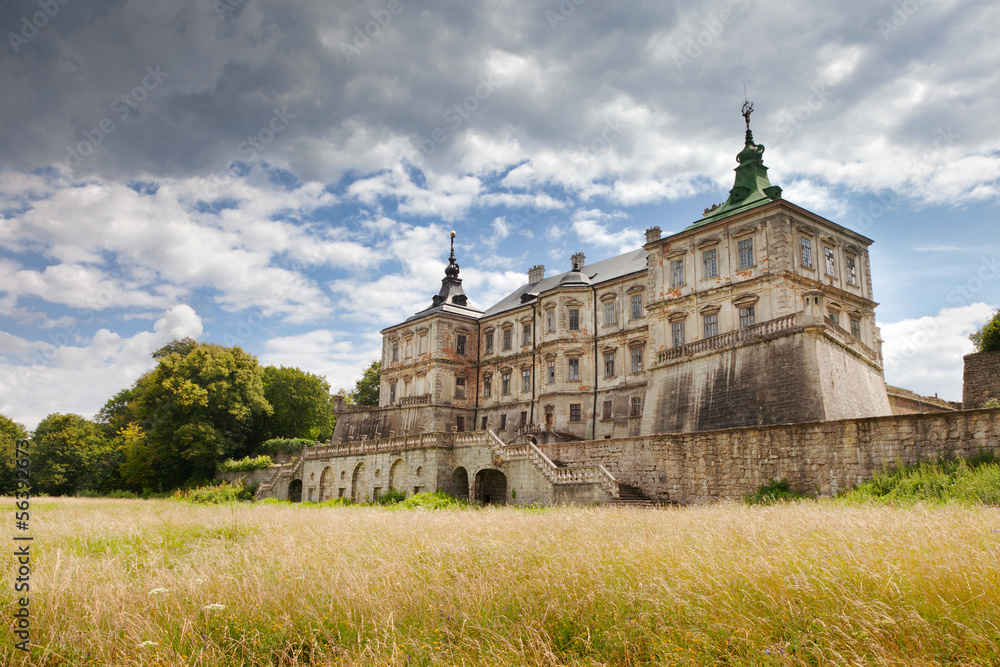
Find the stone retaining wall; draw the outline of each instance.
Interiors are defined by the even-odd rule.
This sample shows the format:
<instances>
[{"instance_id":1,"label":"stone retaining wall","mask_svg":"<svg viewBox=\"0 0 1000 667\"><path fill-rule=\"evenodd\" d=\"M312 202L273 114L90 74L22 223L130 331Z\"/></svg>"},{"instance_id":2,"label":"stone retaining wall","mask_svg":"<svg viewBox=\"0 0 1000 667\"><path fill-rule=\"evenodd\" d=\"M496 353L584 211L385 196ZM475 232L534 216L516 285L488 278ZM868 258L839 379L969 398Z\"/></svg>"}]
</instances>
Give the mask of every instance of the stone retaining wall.
<instances>
[{"instance_id":1,"label":"stone retaining wall","mask_svg":"<svg viewBox=\"0 0 1000 667\"><path fill-rule=\"evenodd\" d=\"M982 448L1000 453L1000 409L906 415L799 424L539 445L549 458L570 465L602 464L619 482L639 487L649 498L684 503L705 503L717 499L738 498L751 494L760 485L772 480L787 478L795 490L828 495L861 482L888 464L910 464L944 455L972 455Z\"/></svg>"},{"instance_id":2,"label":"stone retaining wall","mask_svg":"<svg viewBox=\"0 0 1000 667\"><path fill-rule=\"evenodd\" d=\"M991 397L1000 400L1000 351L969 354L964 357L963 400L963 409L969 409L977 408L985 404Z\"/></svg>"}]
</instances>

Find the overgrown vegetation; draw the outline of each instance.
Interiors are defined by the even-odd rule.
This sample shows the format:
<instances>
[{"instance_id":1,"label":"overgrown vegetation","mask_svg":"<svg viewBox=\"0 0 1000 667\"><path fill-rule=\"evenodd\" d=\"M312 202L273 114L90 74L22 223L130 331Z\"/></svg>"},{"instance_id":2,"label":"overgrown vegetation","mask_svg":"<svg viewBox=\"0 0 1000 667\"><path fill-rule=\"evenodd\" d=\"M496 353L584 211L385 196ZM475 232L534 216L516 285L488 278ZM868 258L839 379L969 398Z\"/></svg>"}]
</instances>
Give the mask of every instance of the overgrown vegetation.
<instances>
[{"instance_id":1,"label":"overgrown vegetation","mask_svg":"<svg viewBox=\"0 0 1000 667\"><path fill-rule=\"evenodd\" d=\"M970 335L970 338L976 347L978 352L985 352L1000 351L1000 309L998 309L991 318L978 330Z\"/></svg>"},{"instance_id":2,"label":"overgrown vegetation","mask_svg":"<svg viewBox=\"0 0 1000 667\"><path fill-rule=\"evenodd\" d=\"M394 488L390 488L375 500L375 504L382 505L394 505L402 502L405 498L404 493Z\"/></svg>"},{"instance_id":3,"label":"overgrown vegetation","mask_svg":"<svg viewBox=\"0 0 1000 667\"><path fill-rule=\"evenodd\" d=\"M303 438L274 438L266 441L258 448L259 452L272 456L276 456L281 453L290 454L295 454L302 450L303 447L315 445L315 441Z\"/></svg>"},{"instance_id":4,"label":"overgrown vegetation","mask_svg":"<svg viewBox=\"0 0 1000 667\"><path fill-rule=\"evenodd\" d=\"M785 478L779 480L771 480L766 484L758 486L755 493L745 498L745 503L751 505L771 505L779 502L796 500L810 496L792 490L787 479Z\"/></svg>"},{"instance_id":5,"label":"overgrown vegetation","mask_svg":"<svg viewBox=\"0 0 1000 667\"><path fill-rule=\"evenodd\" d=\"M32 567L32 653L16 651L10 623L0 625L0 664L18 667L49 665L348 665L570 665L577 667L600 665L996 665L1000 657L996 621L1000 613L1000 539L994 510L955 506L940 510L808 502L779 504L764 510L735 503L660 511L557 508L542 514L492 507L474 511L401 512L373 506L296 511L283 504L188 505L174 502L55 498L38 517L45 536Z\"/></svg>"},{"instance_id":6,"label":"overgrown vegetation","mask_svg":"<svg viewBox=\"0 0 1000 667\"><path fill-rule=\"evenodd\" d=\"M267 454L254 457L248 456L238 460L228 459L219 464L217 470L220 472L251 472L268 467L272 465L272 460Z\"/></svg>"},{"instance_id":7,"label":"overgrown vegetation","mask_svg":"<svg viewBox=\"0 0 1000 667\"><path fill-rule=\"evenodd\" d=\"M216 484L208 485L185 490L178 489L171 497L176 500L183 500L194 503L211 504L217 504L242 501L252 499L252 495L248 489L240 483L223 482Z\"/></svg>"},{"instance_id":8,"label":"overgrown vegetation","mask_svg":"<svg viewBox=\"0 0 1000 667\"><path fill-rule=\"evenodd\" d=\"M901 466L891 467L874 475L872 479L845 492L839 497L848 503L866 503L904 505L911 505L918 502L1000 506L1000 460L991 452L985 451L967 460L960 458L948 460L942 459L913 466Z\"/></svg>"}]
</instances>

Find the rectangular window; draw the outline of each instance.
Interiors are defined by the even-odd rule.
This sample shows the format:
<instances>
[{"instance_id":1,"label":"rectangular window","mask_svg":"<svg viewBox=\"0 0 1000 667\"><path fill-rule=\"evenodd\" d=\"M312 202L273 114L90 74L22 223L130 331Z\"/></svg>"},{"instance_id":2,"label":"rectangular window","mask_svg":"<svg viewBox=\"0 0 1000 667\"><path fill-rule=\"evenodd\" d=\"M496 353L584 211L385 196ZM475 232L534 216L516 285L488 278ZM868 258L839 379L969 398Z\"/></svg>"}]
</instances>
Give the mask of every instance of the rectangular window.
<instances>
[{"instance_id":1,"label":"rectangular window","mask_svg":"<svg viewBox=\"0 0 1000 667\"><path fill-rule=\"evenodd\" d=\"M493 354L494 331L491 331L486 334L484 341L485 345L484 346L485 350L484 351L485 354Z\"/></svg>"},{"instance_id":2,"label":"rectangular window","mask_svg":"<svg viewBox=\"0 0 1000 667\"><path fill-rule=\"evenodd\" d=\"M833 249L829 247L824 248L826 270L826 274L830 276L836 276L835 267L835 258Z\"/></svg>"},{"instance_id":3,"label":"rectangular window","mask_svg":"<svg viewBox=\"0 0 1000 667\"><path fill-rule=\"evenodd\" d=\"M632 373L641 373L643 370L643 354L644 350L642 346L631 347L631 353Z\"/></svg>"},{"instance_id":4,"label":"rectangular window","mask_svg":"<svg viewBox=\"0 0 1000 667\"><path fill-rule=\"evenodd\" d=\"M466 335L462 334L458 334L456 342L456 353L463 356L466 352L466 344L467 340Z\"/></svg>"},{"instance_id":5,"label":"rectangular window","mask_svg":"<svg viewBox=\"0 0 1000 667\"><path fill-rule=\"evenodd\" d=\"M577 422L581 421L581 404L570 404L570 422Z\"/></svg>"},{"instance_id":6,"label":"rectangular window","mask_svg":"<svg viewBox=\"0 0 1000 667\"><path fill-rule=\"evenodd\" d=\"M507 415L503 413L500 417L500 429L501 431L506 430Z\"/></svg>"},{"instance_id":7,"label":"rectangular window","mask_svg":"<svg viewBox=\"0 0 1000 667\"><path fill-rule=\"evenodd\" d=\"M486 431L488 427L488 418L487 416L483 416L481 422L481 430Z\"/></svg>"},{"instance_id":8,"label":"rectangular window","mask_svg":"<svg viewBox=\"0 0 1000 667\"><path fill-rule=\"evenodd\" d=\"M672 260L670 264L671 272L671 287L674 288L684 285L684 258L676 260Z\"/></svg>"},{"instance_id":9,"label":"rectangular window","mask_svg":"<svg viewBox=\"0 0 1000 667\"><path fill-rule=\"evenodd\" d=\"M522 385L521 392L531 392L531 373L530 369L522 369Z\"/></svg>"},{"instance_id":10,"label":"rectangular window","mask_svg":"<svg viewBox=\"0 0 1000 667\"><path fill-rule=\"evenodd\" d=\"M492 377L489 375L484 375L483 382L483 395L487 398L491 397L492 393Z\"/></svg>"},{"instance_id":11,"label":"rectangular window","mask_svg":"<svg viewBox=\"0 0 1000 667\"><path fill-rule=\"evenodd\" d=\"M567 359L568 363L568 381L580 381L580 360L576 358Z\"/></svg>"},{"instance_id":12,"label":"rectangular window","mask_svg":"<svg viewBox=\"0 0 1000 667\"><path fill-rule=\"evenodd\" d=\"M676 322L671 325L673 347L682 347L685 343L685 322Z\"/></svg>"},{"instance_id":13,"label":"rectangular window","mask_svg":"<svg viewBox=\"0 0 1000 667\"><path fill-rule=\"evenodd\" d=\"M812 268L813 264L812 260L811 239L804 237L800 237L800 242L801 264L803 267Z\"/></svg>"},{"instance_id":14,"label":"rectangular window","mask_svg":"<svg viewBox=\"0 0 1000 667\"><path fill-rule=\"evenodd\" d=\"M616 354L613 352L608 352L604 354L605 376L606 378L610 378L615 376L615 360Z\"/></svg>"},{"instance_id":15,"label":"rectangular window","mask_svg":"<svg viewBox=\"0 0 1000 667\"><path fill-rule=\"evenodd\" d=\"M502 331L502 349L506 351L512 349L512 329L507 328Z\"/></svg>"},{"instance_id":16,"label":"rectangular window","mask_svg":"<svg viewBox=\"0 0 1000 667\"><path fill-rule=\"evenodd\" d=\"M631 306L631 319L639 319L643 317L642 294L636 294L631 296L630 300Z\"/></svg>"},{"instance_id":17,"label":"rectangular window","mask_svg":"<svg viewBox=\"0 0 1000 667\"><path fill-rule=\"evenodd\" d=\"M389 404L394 404L396 400L396 383L391 383L389 386Z\"/></svg>"},{"instance_id":18,"label":"rectangular window","mask_svg":"<svg viewBox=\"0 0 1000 667\"><path fill-rule=\"evenodd\" d=\"M828 314L830 321L839 326L839 312L830 310Z\"/></svg>"},{"instance_id":19,"label":"rectangular window","mask_svg":"<svg viewBox=\"0 0 1000 667\"><path fill-rule=\"evenodd\" d=\"M705 250L702 254L703 260L703 273L705 278L717 277L718 273L717 253L716 249Z\"/></svg>"},{"instance_id":20,"label":"rectangular window","mask_svg":"<svg viewBox=\"0 0 1000 667\"><path fill-rule=\"evenodd\" d=\"M412 357L412 339L407 339L405 343L404 354L404 359L408 359Z\"/></svg>"},{"instance_id":21,"label":"rectangular window","mask_svg":"<svg viewBox=\"0 0 1000 667\"><path fill-rule=\"evenodd\" d=\"M753 242L752 238L742 240L738 241L739 268L742 269L748 268L754 266Z\"/></svg>"},{"instance_id":22,"label":"rectangular window","mask_svg":"<svg viewBox=\"0 0 1000 667\"><path fill-rule=\"evenodd\" d=\"M391 347L391 358L392 362L398 362L399 358L399 345L397 341L393 341Z\"/></svg>"},{"instance_id":23,"label":"rectangular window","mask_svg":"<svg viewBox=\"0 0 1000 667\"><path fill-rule=\"evenodd\" d=\"M580 330L580 310L576 308L570 308L569 311L569 330Z\"/></svg>"},{"instance_id":24,"label":"rectangular window","mask_svg":"<svg viewBox=\"0 0 1000 667\"><path fill-rule=\"evenodd\" d=\"M428 335L425 333L419 335L418 352L420 354L426 354L428 350Z\"/></svg>"},{"instance_id":25,"label":"rectangular window","mask_svg":"<svg viewBox=\"0 0 1000 667\"><path fill-rule=\"evenodd\" d=\"M641 397L632 397L630 401L630 416L635 417L641 416Z\"/></svg>"},{"instance_id":26,"label":"rectangular window","mask_svg":"<svg viewBox=\"0 0 1000 667\"><path fill-rule=\"evenodd\" d=\"M603 401L603 414L602 418L607 420L612 418L612 405L613 405L612 401Z\"/></svg>"},{"instance_id":27,"label":"rectangular window","mask_svg":"<svg viewBox=\"0 0 1000 667\"><path fill-rule=\"evenodd\" d=\"M522 427L526 426L527 422L527 413L526 411L522 411L521 413L520 411L520 426Z\"/></svg>"},{"instance_id":28,"label":"rectangular window","mask_svg":"<svg viewBox=\"0 0 1000 667\"><path fill-rule=\"evenodd\" d=\"M523 336L522 341L522 345L530 345L532 336L532 325L529 323L523 325L523 330L522 332Z\"/></svg>"},{"instance_id":29,"label":"rectangular window","mask_svg":"<svg viewBox=\"0 0 1000 667\"><path fill-rule=\"evenodd\" d=\"M457 432L465 432L465 416L457 416L456 419Z\"/></svg>"},{"instance_id":30,"label":"rectangular window","mask_svg":"<svg viewBox=\"0 0 1000 667\"><path fill-rule=\"evenodd\" d=\"M555 382L555 361L548 361L547 366L547 383L551 384Z\"/></svg>"},{"instance_id":31,"label":"rectangular window","mask_svg":"<svg viewBox=\"0 0 1000 667\"><path fill-rule=\"evenodd\" d=\"M511 376L510 372L506 372L502 374L502 378L501 395L510 395L510 380Z\"/></svg>"},{"instance_id":32,"label":"rectangular window","mask_svg":"<svg viewBox=\"0 0 1000 667\"><path fill-rule=\"evenodd\" d=\"M553 333L555 330L555 316L554 310L550 310L546 312L546 329L547 333Z\"/></svg>"},{"instance_id":33,"label":"rectangular window","mask_svg":"<svg viewBox=\"0 0 1000 667\"><path fill-rule=\"evenodd\" d=\"M746 328L755 325L755 314L753 306L739 308L739 314L740 328Z\"/></svg>"},{"instance_id":34,"label":"rectangular window","mask_svg":"<svg viewBox=\"0 0 1000 667\"><path fill-rule=\"evenodd\" d=\"M704 321L704 338L708 338L716 336L719 334L718 321L718 317L717 313L712 315L705 315L703 319Z\"/></svg>"},{"instance_id":35,"label":"rectangular window","mask_svg":"<svg viewBox=\"0 0 1000 667\"><path fill-rule=\"evenodd\" d=\"M860 320L851 318L850 322L851 332L852 336L859 340L861 339Z\"/></svg>"},{"instance_id":36,"label":"rectangular window","mask_svg":"<svg viewBox=\"0 0 1000 667\"><path fill-rule=\"evenodd\" d=\"M613 299L604 303L604 325L612 325L616 323L615 310L615 304Z\"/></svg>"},{"instance_id":37,"label":"rectangular window","mask_svg":"<svg viewBox=\"0 0 1000 667\"><path fill-rule=\"evenodd\" d=\"M853 285L857 285L856 270L856 259L852 256L848 255L846 258L847 276L847 283Z\"/></svg>"},{"instance_id":38,"label":"rectangular window","mask_svg":"<svg viewBox=\"0 0 1000 667\"><path fill-rule=\"evenodd\" d=\"M456 378L455 395L456 398L465 398L465 385L466 383L465 378Z\"/></svg>"}]
</instances>

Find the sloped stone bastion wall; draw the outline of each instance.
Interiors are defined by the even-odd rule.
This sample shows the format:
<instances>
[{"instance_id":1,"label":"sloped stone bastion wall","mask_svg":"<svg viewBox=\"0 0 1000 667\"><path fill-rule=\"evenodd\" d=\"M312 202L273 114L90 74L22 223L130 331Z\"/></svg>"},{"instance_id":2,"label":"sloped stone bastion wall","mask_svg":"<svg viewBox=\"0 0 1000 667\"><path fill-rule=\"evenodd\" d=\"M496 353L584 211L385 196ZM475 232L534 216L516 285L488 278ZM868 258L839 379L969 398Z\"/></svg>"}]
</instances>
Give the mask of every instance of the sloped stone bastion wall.
<instances>
[{"instance_id":1,"label":"sloped stone bastion wall","mask_svg":"<svg viewBox=\"0 0 1000 667\"><path fill-rule=\"evenodd\" d=\"M787 478L793 488L799 491L829 495L863 481L888 464L910 464L943 456L971 456L981 449L1000 453L1000 409L919 414L638 437L538 445L549 458L570 465L602 465L620 482L638 487L650 498L681 503L700 503L745 497L770 480Z\"/></svg>"}]
</instances>

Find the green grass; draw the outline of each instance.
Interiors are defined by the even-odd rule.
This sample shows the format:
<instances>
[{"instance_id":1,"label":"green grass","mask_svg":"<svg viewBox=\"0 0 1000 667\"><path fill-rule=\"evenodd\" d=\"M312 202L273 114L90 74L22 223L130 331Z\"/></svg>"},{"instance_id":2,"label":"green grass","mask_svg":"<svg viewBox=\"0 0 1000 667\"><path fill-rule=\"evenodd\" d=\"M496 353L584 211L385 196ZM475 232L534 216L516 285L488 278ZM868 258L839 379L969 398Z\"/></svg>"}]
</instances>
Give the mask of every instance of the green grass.
<instances>
[{"instance_id":1,"label":"green grass","mask_svg":"<svg viewBox=\"0 0 1000 667\"><path fill-rule=\"evenodd\" d=\"M912 505L916 503L978 505L1000 506L1000 462L991 452L984 452L967 460L963 458L926 462L912 466L895 466L875 474L873 478L843 493L839 498L844 502L856 504L863 503L901 505Z\"/></svg>"}]
</instances>

